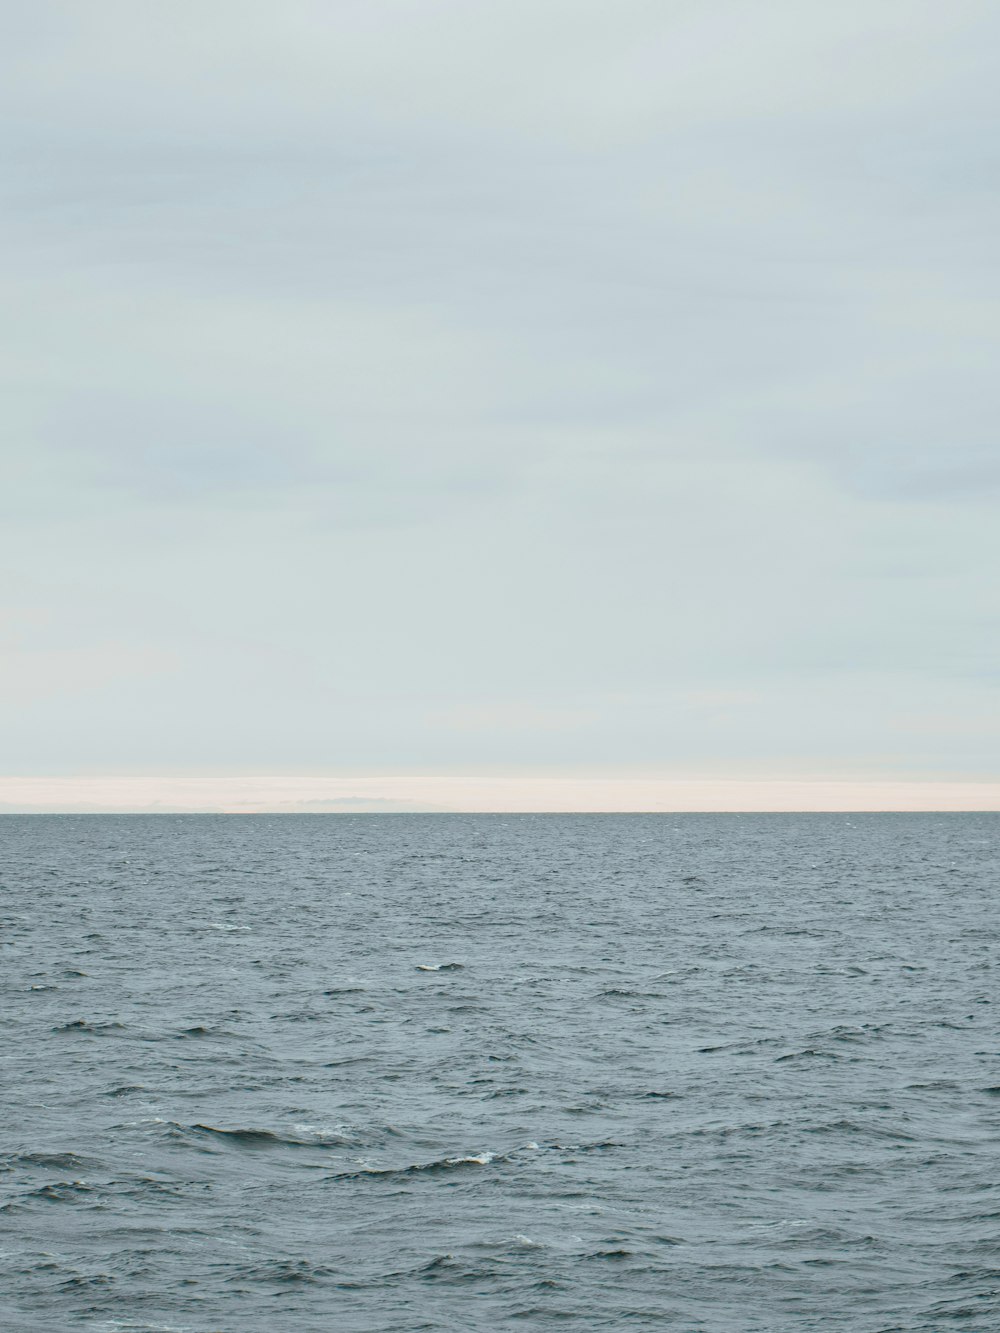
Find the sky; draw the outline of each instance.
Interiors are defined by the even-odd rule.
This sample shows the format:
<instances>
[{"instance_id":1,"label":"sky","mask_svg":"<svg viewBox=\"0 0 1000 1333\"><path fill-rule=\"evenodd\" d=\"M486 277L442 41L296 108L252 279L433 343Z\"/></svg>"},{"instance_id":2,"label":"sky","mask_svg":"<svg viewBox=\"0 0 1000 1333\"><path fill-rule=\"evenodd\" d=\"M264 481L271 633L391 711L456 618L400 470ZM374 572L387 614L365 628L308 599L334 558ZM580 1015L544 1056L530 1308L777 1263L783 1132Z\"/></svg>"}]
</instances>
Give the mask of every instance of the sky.
<instances>
[{"instance_id":1,"label":"sky","mask_svg":"<svg viewBox=\"0 0 1000 1333\"><path fill-rule=\"evenodd\" d=\"M4 808L313 807L354 801L450 808L725 808L1000 807L998 620L1000 105L1000 9L990 0L615 0L89 0L0 0L1 318L4 429L0 446L0 804Z\"/></svg>"}]
</instances>

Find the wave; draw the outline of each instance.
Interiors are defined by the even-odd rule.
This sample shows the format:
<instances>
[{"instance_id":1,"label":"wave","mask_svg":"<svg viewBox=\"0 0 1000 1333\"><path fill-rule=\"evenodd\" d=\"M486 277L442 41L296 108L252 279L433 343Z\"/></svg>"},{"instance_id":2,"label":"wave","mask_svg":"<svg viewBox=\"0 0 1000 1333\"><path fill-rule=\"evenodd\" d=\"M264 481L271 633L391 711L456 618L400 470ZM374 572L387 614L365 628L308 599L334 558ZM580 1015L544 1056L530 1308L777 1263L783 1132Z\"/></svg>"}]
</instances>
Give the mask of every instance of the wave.
<instances>
[{"instance_id":1,"label":"wave","mask_svg":"<svg viewBox=\"0 0 1000 1333\"><path fill-rule=\"evenodd\" d=\"M93 1168L95 1164L94 1159L85 1159L71 1152L57 1153L29 1152L7 1154L0 1158L0 1171L8 1171L22 1168L64 1171L79 1171Z\"/></svg>"},{"instance_id":2,"label":"wave","mask_svg":"<svg viewBox=\"0 0 1000 1333\"><path fill-rule=\"evenodd\" d=\"M324 1265L312 1263L304 1259L276 1259L271 1261L240 1265L225 1280L229 1283L246 1281L280 1285L309 1284L319 1283L340 1276L336 1271Z\"/></svg>"},{"instance_id":3,"label":"wave","mask_svg":"<svg viewBox=\"0 0 1000 1333\"><path fill-rule=\"evenodd\" d=\"M223 1144L250 1149L285 1148L341 1148L353 1141L347 1134L315 1134L307 1137L254 1128L240 1128L226 1129L201 1123L197 1123L189 1127L176 1125L175 1129L185 1134L192 1134Z\"/></svg>"},{"instance_id":4,"label":"wave","mask_svg":"<svg viewBox=\"0 0 1000 1333\"><path fill-rule=\"evenodd\" d=\"M900 1129L887 1125L878 1125L844 1118L821 1124L803 1126L801 1132L812 1135L844 1134L906 1142L916 1142L915 1136Z\"/></svg>"},{"instance_id":5,"label":"wave","mask_svg":"<svg viewBox=\"0 0 1000 1333\"><path fill-rule=\"evenodd\" d=\"M803 1057L819 1057L829 1059L858 1058L844 1056L836 1051L824 1049L825 1046L860 1046L894 1036L910 1036L906 1031L888 1023L864 1023L859 1025L839 1024L826 1029L802 1033L773 1034L752 1039L717 1043L696 1048L698 1054L728 1053L734 1055L752 1055L787 1046L794 1042L804 1043L795 1050L787 1051L776 1057L776 1062Z\"/></svg>"},{"instance_id":6,"label":"wave","mask_svg":"<svg viewBox=\"0 0 1000 1333\"><path fill-rule=\"evenodd\" d=\"M596 998L605 999L661 999L668 998L660 992L650 992L621 987L611 987L598 992Z\"/></svg>"},{"instance_id":7,"label":"wave","mask_svg":"<svg viewBox=\"0 0 1000 1333\"><path fill-rule=\"evenodd\" d=\"M837 1053L818 1050L812 1047L807 1047L800 1050L786 1053L775 1058L774 1063L783 1063L807 1059L824 1059L832 1061L836 1061L841 1058Z\"/></svg>"},{"instance_id":8,"label":"wave","mask_svg":"<svg viewBox=\"0 0 1000 1333\"><path fill-rule=\"evenodd\" d=\"M223 1029L210 1027L202 1024L197 1024L181 1030L172 1035L177 1039L226 1038L235 1038L237 1034Z\"/></svg>"},{"instance_id":9,"label":"wave","mask_svg":"<svg viewBox=\"0 0 1000 1333\"><path fill-rule=\"evenodd\" d=\"M428 1162L407 1164L402 1166L389 1166L381 1167L363 1163L360 1170L336 1173L326 1179L336 1181L369 1179L393 1180L428 1175L439 1175L487 1166L494 1162L501 1163L508 1160L507 1155L488 1152L483 1153L434 1159Z\"/></svg>"},{"instance_id":10,"label":"wave","mask_svg":"<svg viewBox=\"0 0 1000 1333\"><path fill-rule=\"evenodd\" d=\"M57 1203L75 1203L88 1196L92 1196L97 1192L94 1187L81 1180L55 1182L42 1186L21 1197L23 1202L34 1199Z\"/></svg>"},{"instance_id":11,"label":"wave","mask_svg":"<svg viewBox=\"0 0 1000 1333\"><path fill-rule=\"evenodd\" d=\"M65 1032L86 1032L92 1035L108 1035L125 1030L125 1025L118 1022L94 1023L83 1019L79 1019L52 1027L51 1031L56 1033Z\"/></svg>"}]
</instances>

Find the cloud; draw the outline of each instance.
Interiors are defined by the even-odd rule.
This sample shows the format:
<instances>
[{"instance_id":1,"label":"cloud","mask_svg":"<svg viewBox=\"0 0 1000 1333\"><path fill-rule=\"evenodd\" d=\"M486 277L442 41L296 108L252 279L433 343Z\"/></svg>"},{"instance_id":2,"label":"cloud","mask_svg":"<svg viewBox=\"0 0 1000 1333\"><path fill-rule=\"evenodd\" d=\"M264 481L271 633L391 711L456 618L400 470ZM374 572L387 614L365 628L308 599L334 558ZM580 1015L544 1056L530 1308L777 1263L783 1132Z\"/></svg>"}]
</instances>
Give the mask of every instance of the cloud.
<instances>
[{"instance_id":1,"label":"cloud","mask_svg":"<svg viewBox=\"0 0 1000 1333\"><path fill-rule=\"evenodd\" d=\"M770 771L782 764L978 775L992 762L968 725L996 704L984 665L995 651L997 343L995 85L987 63L1000 23L988 3L704 4L647 0L470 6L458 1L176 5L164 10L109 0L85 7L43 0L19 15L3 56L5 431L0 467L7 614L16 620L0 714L12 767L39 771L225 765L256 770L665 764ZM954 733L891 723L890 702L909 718L954 716ZM717 714L692 699L729 697Z\"/></svg>"}]
</instances>

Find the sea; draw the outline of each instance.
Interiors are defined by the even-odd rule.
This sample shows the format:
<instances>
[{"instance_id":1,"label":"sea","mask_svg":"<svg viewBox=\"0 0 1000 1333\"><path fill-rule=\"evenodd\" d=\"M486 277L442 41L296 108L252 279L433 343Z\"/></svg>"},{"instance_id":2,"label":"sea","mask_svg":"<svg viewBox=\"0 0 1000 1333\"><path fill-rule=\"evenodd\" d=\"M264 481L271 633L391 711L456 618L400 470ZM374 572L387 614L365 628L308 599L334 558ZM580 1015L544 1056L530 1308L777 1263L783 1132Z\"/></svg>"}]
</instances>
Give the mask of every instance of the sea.
<instances>
[{"instance_id":1,"label":"sea","mask_svg":"<svg viewBox=\"0 0 1000 1333\"><path fill-rule=\"evenodd\" d=\"M682 1333L893 1333L1000 1330L999 814L326 815L0 816L0 1207L0 1329L10 1333L417 1333L424 1330L678 1330Z\"/></svg>"}]
</instances>

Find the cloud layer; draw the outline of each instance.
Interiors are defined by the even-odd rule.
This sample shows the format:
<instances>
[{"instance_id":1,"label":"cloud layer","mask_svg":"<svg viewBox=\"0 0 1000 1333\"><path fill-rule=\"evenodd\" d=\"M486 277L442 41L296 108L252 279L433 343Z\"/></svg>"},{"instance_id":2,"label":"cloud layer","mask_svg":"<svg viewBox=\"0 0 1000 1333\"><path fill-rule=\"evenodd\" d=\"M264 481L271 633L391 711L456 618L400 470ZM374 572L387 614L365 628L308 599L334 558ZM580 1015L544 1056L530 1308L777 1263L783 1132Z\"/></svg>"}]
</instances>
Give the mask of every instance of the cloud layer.
<instances>
[{"instance_id":1,"label":"cloud layer","mask_svg":"<svg viewBox=\"0 0 1000 1333\"><path fill-rule=\"evenodd\" d=\"M997 92L988 54L1000 39L1000 17L990 3L698 4L649 0L472 6L458 0L144 5L104 0L85 6L39 0L12 19L3 75L5 433L1 492L5 686L0 704L6 772L586 772L978 779L997 776L997 345Z\"/></svg>"}]
</instances>

